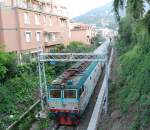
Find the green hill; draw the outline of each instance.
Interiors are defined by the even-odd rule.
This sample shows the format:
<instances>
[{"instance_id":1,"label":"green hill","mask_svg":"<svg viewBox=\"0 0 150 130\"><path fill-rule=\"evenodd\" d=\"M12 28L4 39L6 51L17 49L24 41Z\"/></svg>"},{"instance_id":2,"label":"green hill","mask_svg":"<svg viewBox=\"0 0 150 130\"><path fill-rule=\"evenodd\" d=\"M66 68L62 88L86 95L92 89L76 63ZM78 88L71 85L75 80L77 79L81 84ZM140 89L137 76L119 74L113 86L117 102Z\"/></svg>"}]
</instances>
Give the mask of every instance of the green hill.
<instances>
[{"instance_id":1,"label":"green hill","mask_svg":"<svg viewBox=\"0 0 150 130\"><path fill-rule=\"evenodd\" d=\"M113 8L112 4L114 3L111 2L103 6L101 6L90 11L85 14L84 14L80 16L75 17L73 20L79 22L81 22L89 24L94 24L100 27L114 27L112 28L116 27L115 17L113 12Z\"/></svg>"}]
</instances>

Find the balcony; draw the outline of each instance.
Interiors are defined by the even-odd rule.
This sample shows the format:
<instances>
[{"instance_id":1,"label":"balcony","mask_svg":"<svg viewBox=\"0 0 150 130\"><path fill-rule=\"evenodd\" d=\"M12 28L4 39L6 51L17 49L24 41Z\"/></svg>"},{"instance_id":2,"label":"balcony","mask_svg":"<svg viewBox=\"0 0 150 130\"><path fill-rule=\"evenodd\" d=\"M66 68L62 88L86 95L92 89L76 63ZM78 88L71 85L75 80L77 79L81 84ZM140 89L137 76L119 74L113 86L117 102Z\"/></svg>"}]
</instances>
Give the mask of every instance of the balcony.
<instances>
[{"instance_id":1,"label":"balcony","mask_svg":"<svg viewBox=\"0 0 150 130\"><path fill-rule=\"evenodd\" d=\"M26 2L26 1L21 0L19 1L13 6L16 7L29 10L33 11L42 12L44 11L44 8L42 4L38 3L38 1L39 0L34 0L37 1L37 3L32 3L32 0L30 2Z\"/></svg>"},{"instance_id":2,"label":"balcony","mask_svg":"<svg viewBox=\"0 0 150 130\"><path fill-rule=\"evenodd\" d=\"M28 10L40 12L38 13L44 13L56 15L64 17L68 17L68 14L65 8L60 10L60 9L55 8L58 6L50 4L47 0L29 0L23 1L25 0L20 0L13 6L16 7Z\"/></svg>"},{"instance_id":3,"label":"balcony","mask_svg":"<svg viewBox=\"0 0 150 130\"><path fill-rule=\"evenodd\" d=\"M60 44L62 44L63 40L63 39L60 35L59 33L50 33L46 32L44 35L45 41L44 43L45 47L52 46Z\"/></svg>"},{"instance_id":4,"label":"balcony","mask_svg":"<svg viewBox=\"0 0 150 130\"><path fill-rule=\"evenodd\" d=\"M44 42L45 47L55 46L56 45L63 44L62 41L63 40L55 40L57 41L52 41Z\"/></svg>"}]
</instances>

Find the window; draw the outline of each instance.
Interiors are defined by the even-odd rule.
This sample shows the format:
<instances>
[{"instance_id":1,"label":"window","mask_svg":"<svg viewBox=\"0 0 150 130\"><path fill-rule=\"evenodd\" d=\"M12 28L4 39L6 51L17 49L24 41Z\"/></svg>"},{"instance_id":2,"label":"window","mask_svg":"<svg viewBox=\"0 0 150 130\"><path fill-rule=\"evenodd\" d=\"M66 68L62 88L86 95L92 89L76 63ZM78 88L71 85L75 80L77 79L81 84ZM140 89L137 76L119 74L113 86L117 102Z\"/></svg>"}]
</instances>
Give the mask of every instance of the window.
<instances>
[{"instance_id":1,"label":"window","mask_svg":"<svg viewBox=\"0 0 150 130\"><path fill-rule=\"evenodd\" d=\"M35 23L36 25L40 25L40 15L36 14L35 17Z\"/></svg>"},{"instance_id":2,"label":"window","mask_svg":"<svg viewBox=\"0 0 150 130\"><path fill-rule=\"evenodd\" d=\"M87 38L87 42L90 42L90 40L91 39ZM87 37L89 37L88 35Z\"/></svg>"},{"instance_id":3,"label":"window","mask_svg":"<svg viewBox=\"0 0 150 130\"><path fill-rule=\"evenodd\" d=\"M84 87L85 87L83 84L81 90L82 88L82 93L84 91Z\"/></svg>"},{"instance_id":4,"label":"window","mask_svg":"<svg viewBox=\"0 0 150 130\"><path fill-rule=\"evenodd\" d=\"M65 20L66 19L60 18L60 23L63 24L64 24Z\"/></svg>"},{"instance_id":5,"label":"window","mask_svg":"<svg viewBox=\"0 0 150 130\"><path fill-rule=\"evenodd\" d=\"M56 34L52 34L52 41L56 41Z\"/></svg>"},{"instance_id":6,"label":"window","mask_svg":"<svg viewBox=\"0 0 150 130\"><path fill-rule=\"evenodd\" d=\"M64 98L76 98L76 90L64 90Z\"/></svg>"},{"instance_id":7,"label":"window","mask_svg":"<svg viewBox=\"0 0 150 130\"><path fill-rule=\"evenodd\" d=\"M0 0L0 3L4 3L5 0Z\"/></svg>"},{"instance_id":8,"label":"window","mask_svg":"<svg viewBox=\"0 0 150 130\"><path fill-rule=\"evenodd\" d=\"M26 42L31 42L31 32L25 32L25 36Z\"/></svg>"},{"instance_id":9,"label":"window","mask_svg":"<svg viewBox=\"0 0 150 130\"><path fill-rule=\"evenodd\" d=\"M49 41L56 41L56 34L55 33L51 33L47 36L49 37Z\"/></svg>"},{"instance_id":10,"label":"window","mask_svg":"<svg viewBox=\"0 0 150 130\"><path fill-rule=\"evenodd\" d=\"M5 0L0 0L0 6L3 6L5 4Z\"/></svg>"},{"instance_id":11,"label":"window","mask_svg":"<svg viewBox=\"0 0 150 130\"><path fill-rule=\"evenodd\" d=\"M50 98L61 98L61 90L50 90Z\"/></svg>"},{"instance_id":12,"label":"window","mask_svg":"<svg viewBox=\"0 0 150 130\"><path fill-rule=\"evenodd\" d=\"M49 17L49 23L51 27L52 25L52 19L53 18Z\"/></svg>"},{"instance_id":13,"label":"window","mask_svg":"<svg viewBox=\"0 0 150 130\"><path fill-rule=\"evenodd\" d=\"M83 84L79 91L79 96L81 96L84 91L84 87L85 87Z\"/></svg>"},{"instance_id":14,"label":"window","mask_svg":"<svg viewBox=\"0 0 150 130\"><path fill-rule=\"evenodd\" d=\"M55 41L59 38L58 37L56 33L47 33L43 36L45 36L44 39L45 37L45 42L48 42Z\"/></svg>"},{"instance_id":15,"label":"window","mask_svg":"<svg viewBox=\"0 0 150 130\"><path fill-rule=\"evenodd\" d=\"M60 22L61 26L66 27L67 27L67 20L63 18L60 18Z\"/></svg>"},{"instance_id":16,"label":"window","mask_svg":"<svg viewBox=\"0 0 150 130\"><path fill-rule=\"evenodd\" d=\"M39 42L40 42L41 32L36 32L36 41Z\"/></svg>"},{"instance_id":17,"label":"window","mask_svg":"<svg viewBox=\"0 0 150 130\"><path fill-rule=\"evenodd\" d=\"M43 16L43 20L45 24L46 22L46 16Z\"/></svg>"},{"instance_id":18,"label":"window","mask_svg":"<svg viewBox=\"0 0 150 130\"><path fill-rule=\"evenodd\" d=\"M30 24L30 20L28 14L29 13L24 13L24 23L26 24Z\"/></svg>"},{"instance_id":19,"label":"window","mask_svg":"<svg viewBox=\"0 0 150 130\"><path fill-rule=\"evenodd\" d=\"M49 41L48 34L45 34L45 42L48 42Z\"/></svg>"}]
</instances>

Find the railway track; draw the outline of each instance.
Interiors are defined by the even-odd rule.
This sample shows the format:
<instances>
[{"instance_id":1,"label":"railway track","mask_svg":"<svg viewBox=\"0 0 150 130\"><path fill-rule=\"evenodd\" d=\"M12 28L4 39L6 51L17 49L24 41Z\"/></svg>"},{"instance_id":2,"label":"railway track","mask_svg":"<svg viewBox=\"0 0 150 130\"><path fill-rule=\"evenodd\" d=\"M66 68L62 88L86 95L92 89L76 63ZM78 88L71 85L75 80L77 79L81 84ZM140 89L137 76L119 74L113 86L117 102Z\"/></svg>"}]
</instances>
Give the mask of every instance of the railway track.
<instances>
[{"instance_id":1,"label":"railway track","mask_svg":"<svg viewBox=\"0 0 150 130\"><path fill-rule=\"evenodd\" d=\"M53 128L48 129L50 130L77 130L77 126L66 126L58 125L57 123L55 124L54 124Z\"/></svg>"},{"instance_id":2,"label":"railway track","mask_svg":"<svg viewBox=\"0 0 150 130\"><path fill-rule=\"evenodd\" d=\"M80 120L80 124L77 126L60 126L57 124L55 124L53 128L49 129L50 130L86 130L90 121L93 110L97 99L97 97L101 88L102 83L104 78L104 72L105 68L103 68L103 70L102 74L99 79L95 89L92 95L88 105L84 113L83 114L83 115Z\"/></svg>"}]
</instances>

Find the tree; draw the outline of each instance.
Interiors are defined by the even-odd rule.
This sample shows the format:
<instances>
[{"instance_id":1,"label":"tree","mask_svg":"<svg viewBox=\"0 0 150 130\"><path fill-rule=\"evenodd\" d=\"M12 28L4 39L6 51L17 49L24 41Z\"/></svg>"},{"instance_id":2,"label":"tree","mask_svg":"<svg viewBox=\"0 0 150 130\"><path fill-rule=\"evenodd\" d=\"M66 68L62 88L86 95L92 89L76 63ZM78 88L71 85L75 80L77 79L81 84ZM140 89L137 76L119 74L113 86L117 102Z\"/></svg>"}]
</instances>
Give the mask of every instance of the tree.
<instances>
[{"instance_id":1,"label":"tree","mask_svg":"<svg viewBox=\"0 0 150 130\"><path fill-rule=\"evenodd\" d=\"M98 34L94 37L93 36L91 40L91 44L92 44L96 46L97 46L101 45L99 44L105 41L105 37L104 39L100 34Z\"/></svg>"},{"instance_id":2,"label":"tree","mask_svg":"<svg viewBox=\"0 0 150 130\"><path fill-rule=\"evenodd\" d=\"M120 55L128 51L130 47L131 48L133 46L132 43L132 31L133 31L131 22L128 18L124 17L126 18L122 18L119 23L119 27L118 34L119 34L118 39L116 44L118 53Z\"/></svg>"},{"instance_id":3,"label":"tree","mask_svg":"<svg viewBox=\"0 0 150 130\"><path fill-rule=\"evenodd\" d=\"M134 111L132 115L133 120L129 122L129 129L133 130L146 129L150 129L150 121L149 117L150 109L150 86L149 88L150 80L150 58L149 60L150 54L150 11L148 11L144 16L144 3L147 2L150 4L150 0L114 0L114 7L116 14L117 17L120 18L119 13L120 9L125 9L125 5L126 7L126 16L123 18L119 19L119 36L117 42L117 47L119 54L119 65L115 68L118 68L118 81L116 81L117 90L116 88L115 90L119 96L117 97L117 101L120 107L120 110L125 113L129 115L130 113Z\"/></svg>"},{"instance_id":4,"label":"tree","mask_svg":"<svg viewBox=\"0 0 150 130\"><path fill-rule=\"evenodd\" d=\"M120 13L119 15L120 10L124 10L126 7L126 13L127 15L135 20L139 19L139 18L143 17L144 11L144 4L146 1L149 5L150 4L150 0L126 0L128 1L124 0L114 0L113 7L114 5L114 10L118 20L120 20Z\"/></svg>"},{"instance_id":5,"label":"tree","mask_svg":"<svg viewBox=\"0 0 150 130\"><path fill-rule=\"evenodd\" d=\"M65 51L66 52L73 52L77 53L84 52L88 52L93 49L92 47L83 43L79 41L71 41L67 47Z\"/></svg>"},{"instance_id":6,"label":"tree","mask_svg":"<svg viewBox=\"0 0 150 130\"><path fill-rule=\"evenodd\" d=\"M15 61L16 63L16 58L15 54L11 53L12 54L3 51L3 50L0 49L0 81L1 81L6 78L6 77L5 77L7 73L7 77L8 77L13 76L16 72L16 68Z\"/></svg>"}]
</instances>

